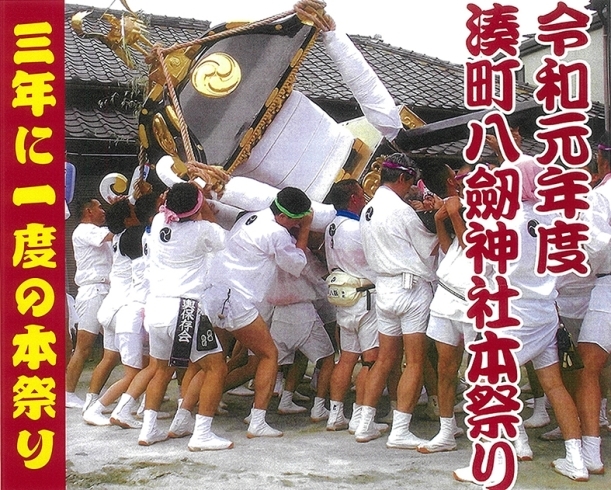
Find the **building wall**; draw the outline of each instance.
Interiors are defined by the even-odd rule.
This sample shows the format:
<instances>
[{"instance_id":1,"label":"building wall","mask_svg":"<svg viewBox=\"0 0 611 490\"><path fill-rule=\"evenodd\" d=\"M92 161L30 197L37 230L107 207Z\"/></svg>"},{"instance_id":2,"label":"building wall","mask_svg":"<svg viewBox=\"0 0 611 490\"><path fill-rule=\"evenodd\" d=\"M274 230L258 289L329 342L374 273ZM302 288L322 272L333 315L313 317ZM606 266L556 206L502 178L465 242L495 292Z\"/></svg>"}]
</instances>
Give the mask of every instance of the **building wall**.
<instances>
[{"instance_id":1,"label":"building wall","mask_svg":"<svg viewBox=\"0 0 611 490\"><path fill-rule=\"evenodd\" d=\"M570 62L578 60L584 60L589 63L591 72L591 97L593 101L604 103L604 54L603 29L601 28L590 32L591 42L589 46L580 50L569 52L563 60ZM550 48L542 46L536 51L529 52L520 56L524 64L524 82L535 85L533 76L535 72L542 64L542 57L550 54Z\"/></svg>"}]
</instances>

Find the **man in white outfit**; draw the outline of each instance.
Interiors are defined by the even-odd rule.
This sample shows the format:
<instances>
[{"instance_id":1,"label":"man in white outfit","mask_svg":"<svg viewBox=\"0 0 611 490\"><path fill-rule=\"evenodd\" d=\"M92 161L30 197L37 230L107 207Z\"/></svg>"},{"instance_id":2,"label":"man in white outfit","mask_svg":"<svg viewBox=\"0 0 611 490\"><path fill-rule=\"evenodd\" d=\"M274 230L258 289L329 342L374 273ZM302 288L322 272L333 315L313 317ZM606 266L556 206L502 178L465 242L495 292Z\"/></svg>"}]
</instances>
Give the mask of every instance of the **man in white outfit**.
<instances>
[{"instance_id":1,"label":"man in white outfit","mask_svg":"<svg viewBox=\"0 0 611 490\"><path fill-rule=\"evenodd\" d=\"M127 227L132 227L138 223L133 211L133 207L127 199L120 199L112 203L106 214L106 225L114 235L111 241L113 252L112 264L109 276L110 284L109 290L98 310L97 317L103 329L103 343L104 349L102 358L96 366L92 373L87 394L82 408L83 414L98 400L101 391L115 367L121 362L118 346L115 343L115 333L117 314L120 308L126 304L129 291L131 287L131 259L122 253L120 245ZM84 420L89 423L92 419Z\"/></svg>"},{"instance_id":2,"label":"man in white outfit","mask_svg":"<svg viewBox=\"0 0 611 490\"><path fill-rule=\"evenodd\" d=\"M315 306L318 285L321 283L327 288L320 274L325 272L313 266L318 259L306 248L307 265L299 278L279 268L273 284L266 298L267 302L274 306L270 327L270 333L278 350L278 366L290 366L278 406L278 413L283 414L302 413L307 408L294 404L293 399L294 393L302 373L295 365L296 352L300 352L316 366L320 362L320 369L318 374L315 399L310 415L311 421L318 422L328 419L329 412L324 405L329 392L330 380L334 365L334 347Z\"/></svg>"},{"instance_id":3,"label":"man in white outfit","mask_svg":"<svg viewBox=\"0 0 611 490\"><path fill-rule=\"evenodd\" d=\"M432 440L420 445L417 450L422 453L429 453L454 450L456 447L455 436L464 432L457 427L454 412L454 405L458 372L461 364L465 345L475 340L476 334L472 322L467 316L469 304L466 298L470 286L473 273L473 261L466 256L463 236L466 230L466 225L461 214L462 205L459 195L460 186L452 169L445 164L430 163L422 171L422 177L427 189L443 199L443 206L435 213L435 223L441 251L445 254L437 270L438 284L431 306L431 312L427 329L427 336L434 339L438 355L437 371L440 420L440 431ZM448 220L451 225L452 235L446 226Z\"/></svg>"},{"instance_id":4,"label":"man in white outfit","mask_svg":"<svg viewBox=\"0 0 611 490\"><path fill-rule=\"evenodd\" d=\"M169 362L176 346L184 341L190 362L197 363L205 375L200 392L199 410L188 448L192 451L229 449L233 447L233 443L213 433L211 429L212 420L220 400L227 369L221 346L210 325L201 314L206 272L207 255L223 249L226 232L215 221L214 214L204 198L202 190L194 183L175 184L168 192L166 202L153 220L148 245L150 254L149 273L149 292L145 308L145 328L149 330L150 360L156 370L147 387L142 427L138 440L138 444L146 446L165 440L169 435L157 426L158 411L168 384L175 370Z\"/></svg>"},{"instance_id":5,"label":"man in white outfit","mask_svg":"<svg viewBox=\"0 0 611 490\"><path fill-rule=\"evenodd\" d=\"M410 432L409 428L413 412L420 394L423 382L423 369L426 353L426 329L432 295L432 283L435 279L434 265L438 242L435 234L428 231L416 213L403 199L418 178L418 170L415 163L404 154L396 153L386 158L381 168L381 185L371 202L364 208L360 220L361 236L366 259L376 274L376 306L379 336L379 350L378 359L368 375L360 423L355 434L357 442L367 442L380 436L380 432L374 425L375 408L384 388L390 371L405 350L406 365L399 382L398 389L397 409L393 413L392 429L386 447L395 448L415 449L424 441Z\"/></svg>"},{"instance_id":6,"label":"man in white outfit","mask_svg":"<svg viewBox=\"0 0 611 490\"><path fill-rule=\"evenodd\" d=\"M336 305L337 321L340 331L340 346L341 354L332 374L330 392L330 414L326 429L332 431L350 429L353 434L359 423L363 402L365 384L370 367L376 362L378 351L378 334L374 292L375 274L367 262L361 241L359 219L366 202L363 189L356 180L346 179L334 184L326 200L335 206L338 215L327 228L325 235L325 251L329 273L339 270L356 279L361 288L371 286L368 290L362 291L353 305ZM354 368L360 357L362 365L356 380L356 397L350 422L345 419L343 401L349 388ZM379 429L387 429L380 424Z\"/></svg>"},{"instance_id":7,"label":"man in white outfit","mask_svg":"<svg viewBox=\"0 0 611 490\"><path fill-rule=\"evenodd\" d=\"M124 304L115 313L111 324L114 324L114 345L119 353L124 372L123 377L114 383L84 411L83 417L86 422L92 425L110 425L114 421L103 415L104 410L121 395L121 401L113 413L113 419L120 422L122 427L130 427L130 424L141 427L142 423L131 416L131 405L126 408L127 402L136 402L122 395L129 388L132 381L148 362L148 333L143 329L144 307L148 290L148 279L145 275L146 259L143 253L143 242L145 245L145 224L149 225L158 210L158 196L151 193L138 198L134 205L134 213L140 225L130 227L121 234L117 250L124 258L129 259L129 287L122 290ZM109 333L105 326L105 345L107 342L106 337ZM113 294L112 289L105 301ZM146 389L145 385L142 392Z\"/></svg>"},{"instance_id":8,"label":"man in white outfit","mask_svg":"<svg viewBox=\"0 0 611 490\"><path fill-rule=\"evenodd\" d=\"M582 429L582 448L584 458L590 474L604 474L604 467L601 457L601 444L599 418L601 395L599 378L602 370L608 362L611 351L611 255L610 251L611 241L611 136L607 132L599 143L597 156L598 174L604 177L600 184L592 190L589 196L590 207L585 214L585 222L590 226L591 240L586 246L590 265L596 276L596 281L591 294L588 310L585 315L579 336L578 349L585 367L580 371L576 394L576 398Z\"/></svg>"},{"instance_id":9,"label":"man in white outfit","mask_svg":"<svg viewBox=\"0 0 611 490\"><path fill-rule=\"evenodd\" d=\"M286 187L279 192L269 208L243 216L234 226L228 236L225 249L214 256L209 273L210 281L205 293L205 306L207 314L214 325L232 335L245 347L254 353L258 363L254 380L255 396L247 434L248 438L259 437L280 437L283 433L269 426L265 420L266 411L272 394L278 368L278 352L265 322L257 309L265 299L278 268L298 277L308 263L305 255L312 219L311 202L304 192L296 188ZM289 232L290 228L299 228L296 243Z\"/></svg>"},{"instance_id":10,"label":"man in white outfit","mask_svg":"<svg viewBox=\"0 0 611 490\"><path fill-rule=\"evenodd\" d=\"M109 290L109 276L112 263L112 254L111 241L114 235L104 226L105 220L105 212L96 198L82 202L79 207L80 223L73 232L72 241L76 266L75 282L79 288L75 301L75 308L79 318L75 349L66 368L66 408L82 408L84 402L75 393L76 388L86 360L90 356L93 345L101 330L101 326L97 318L97 313L103 301Z\"/></svg>"}]
</instances>

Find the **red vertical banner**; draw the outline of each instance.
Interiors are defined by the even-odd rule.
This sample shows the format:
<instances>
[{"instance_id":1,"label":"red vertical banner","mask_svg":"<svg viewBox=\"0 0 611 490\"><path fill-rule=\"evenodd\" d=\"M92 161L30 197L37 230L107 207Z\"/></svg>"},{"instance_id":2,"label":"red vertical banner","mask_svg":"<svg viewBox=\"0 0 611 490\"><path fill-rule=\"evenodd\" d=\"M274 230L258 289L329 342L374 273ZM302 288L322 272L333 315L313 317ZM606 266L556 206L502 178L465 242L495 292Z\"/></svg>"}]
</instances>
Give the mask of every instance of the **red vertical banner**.
<instances>
[{"instance_id":1,"label":"red vertical banner","mask_svg":"<svg viewBox=\"0 0 611 490\"><path fill-rule=\"evenodd\" d=\"M0 364L1 456L0 487L9 489L48 489L65 488L65 410L64 395L66 323L65 318L64 209L64 0L11 1L1 0L0 5L0 70L0 129L1 133L0 170L0 285Z\"/></svg>"},{"instance_id":2,"label":"red vertical banner","mask_svg":"<svg viewBox=\"0 0 611 490\"><path fill-rule=\"evenodd\" d=\"M486 488L505 490L513 488L517 478L518 456L512 443L518 436L522 403L519 399L520 368L516 354L522 347L521 341L510 333L522 325L522 319L511 315L511 302L521 296L521 291L513 286L508 275L508 264L521 259L520 236L512 223L521 207L520 197L521 183L520 173L514 168L489 169L483 165L477 165L475 171L465 179L466 220L467 230L464 236L467 256L474 260L473 287L468 291L469 307L467 314L482 338L465 346L471 357L465 374L472 387L465 393L467 434L472 443L471 473L474 479ZM515 110L515 73L524 66L518 55L520 33L516 6L496 4L485 10L470 2L467 7L471 14L467 22L468 36L466 44L470 57L464 64L464 103L468 109L491 109L482 120L469 122L470 137L462 153L467 163L477 163L481 157L488 128L494 130L504 161L516 162L522 153L512 135L506 116ZM486 264L494 269L493 277L486 277Z\"/></svg>"}]
</instances>

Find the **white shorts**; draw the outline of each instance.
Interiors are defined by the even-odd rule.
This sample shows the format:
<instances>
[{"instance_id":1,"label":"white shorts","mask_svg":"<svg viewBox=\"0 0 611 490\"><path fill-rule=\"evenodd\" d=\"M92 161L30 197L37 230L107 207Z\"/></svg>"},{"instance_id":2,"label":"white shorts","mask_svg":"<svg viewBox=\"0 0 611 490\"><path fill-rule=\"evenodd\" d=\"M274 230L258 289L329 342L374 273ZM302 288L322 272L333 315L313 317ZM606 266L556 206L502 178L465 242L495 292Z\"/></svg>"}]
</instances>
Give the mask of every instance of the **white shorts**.
<instances>
[{"instance_id":1,"label":"white shorts","mask_svg":"<svg viewBox=\"0 0 611 490\"><path fill-rule=\"evenodd\" d=\"M599 311L589 310L586 314L579 336L578 343L595 343L608 353L611 353L611 313Z\"/></svg>"},{"instance_id":2,"label":"white shorts","mask_svg":"<svg viewBox=\"0 0 611 490\"><path fill-rule=\"evenodd\" d=\"M145 306L143 303L137 302L130 302L118 310L116 314L116 323L115 330L116 334L127 333L132 333L139 334L143 329Z\"/></svg>"},{"instance_id":3,"label":"white shorts","mask_svg":"<svg viewBox=\"0 0 611 490\"><path fill-rule=\"evenodd\" d=\"M126 303L126 298L115 292L111 289L108 295L104 299L97 313L98 322L102 325L103 328L107 327L113 320L118 312Z\"/></svg>"},{"instance_id":4,"label":"white shorts","mask_svg":"<svg viewBox=\"0 0 611 490\"><path fill-rule=\"evenodd\" d=\"M109 290L109 284L98 283L79 287L77 295L75 299L75 307L78 317L78 329L91 333L95 335L99 334L102 328L100 323L97 318L97 314Z\"/></svg>"},{"instance_id":5,"label":"white shorts","mask_svg":"<svg viewBox=\"0 0 611 490\"><path fill-rule=\"evenodd\" d=\"M515 337L521 341L523 346L516 354L520 367L532 360L535 369L541 369L559 362L556 337L559 321L554 304L535 299L525 299L521 298L512 302L512 313L517 317L523 319L526 323L517 329L509 330L508 334Z\"/></svg>"},{"instance_id":6,"label":"white shorts","mask_svg":"<svg viewBox=\"0 0 611 490\"><path fill-rule=\"evenodd\" d=\"M255 305L238 291L221 285L213 285L204 291L203 310L214 326L229 331L234 331L247 326L254 322L259 315L259 311Z\"/></svg>"},{"instance_id":7,"label":"white shorts","mask_svg":"<svg viewBox=\"0 0 611 490\"><path fill-rule=\"evenodd\" d=\"M512 316L522 319L523 325L516 329L508 330L507 334L513 336L521 341L523 347L516 354L520 367L532 360L535 369L541 369L559 362L556 337L559 321L554 301L534 298L520 298L511 302Z\"/></svg>"},{"instance_id":8,"label":"white shorts","mask_svg":"<svg viewBox=\"0 0 611 490\"><path fill-rule=\"evenodd\" d=\"M554 327L554 329L549 331L547 337L547 342L538 343L540 344L524 342L522 350L517 352L517 357L519 365L521 366L525 365L528 361L532 361L535 370L541 369L552 365L559 362L557 347L556 333L557 327ZM515 331L511 333L515 336Z\"/></svg>"},{"instance_id":9,"label":"white shorts","mask_svg":"<svg viewBox=\"0 0 611 490\"><path fill-rule=\"evenodd\" d=\"M425 333L428 323L429 309L433 294L431 284L419 278L414 277L414 282L409 289L404 287L404 280L403 275L389 277L385 276L379 276L376 283L376 308L379 333L390 336L398 336L417 333Z\"/></svg>"},{"instance_id":10,"label":"white shorts","mask_svg":"<svg viewBox=\"0 0 611 490\"><path fill-rule=\"evenodd\" d=\"M579 343L593 343L598 345L608 353L611 353L611 276L606 276L596 280L595 286L591 293L590 302L582 326L579 336Z\"/></svg>"},{"instance_id":11,"label":"white shorts","mask_svg":"<svg viewBox=\"0 0 611 490\"><path fill-rule=\"evenodd\" d=\"M263 302L259 303L255 305L260 315L268 327L270 325L274 309L274 306L264 300Z\"/></svg>"},{"instance_id":12,"label":"white shorts","mask_svg":"<svg viewBox=\"0 0 611 490\"><path fill-rule=\"evenodd\" d=\"M142 369L143 365L143 356L148 356L149 352L148 334L143 327L145 305L139 302L133 301L120 308L115 316L116 320L115 327L115 342L119 349L121 357L122 364L138 369Z\"/></svg>"},{"instance_id":13,"label":"white shorts","mask_svg":"<svg viewBox=\"0 0 611 490\"><path fill-rule=\"evenodd\" d=\"M78 315L75 308L75 302L74 298L70 295L66 293L67 309L66 313L68 320L68 324L70 335L75 335L78 322Z\"/></svg>"},{"instance_id":14,"label":"white shorts","mask_svg":"<svg viewBox=\"0 0 611 490\"><path fill-rule=\"evenodd\" d=\"M430 307L430 314L435 316L449 319L465 323L472 323L467 314L469 307L469 303L456 295L447 290L436 282L433 298ZM460 295L460 291L455 293Z\"/></svg>"},{"instance_id":15,"label":"white shorts","mask_svg":"<svg viewBox=\"0 0 611 490\"><path fill-rule=\"evenodd\" d=\"M145 325L149 335L150 355L156 359L165 360L170 360L177 325L180 303L180 298L156 297L148 297L145 309ZM209 351L198 351L196 347L196 342L192 341L190 359L192 362L196 362L207 355L218 352L222 352L222 348L219 340L214 335L217 347Z\"/></svg>"},{"instance_id":16,"label":"white shorts","mask_svg":"<svg viewBox=\"0 0 611 490\"><path fill-rule=\"evenodd\" d=\"M377 317L375 303L375 294L372 294L371 309L367 311L367 299L364 295L355 305L348 307L337 307L337 320L340 331L340 346L342 351L350 352L360 354L365 351L370 350L379 346Z\"/></svg>"},{"instance_id":17,"label":"white shorts","mask_svg":"<svg viewBox=\"0 0 611 490\"><path fill-rule=\"evenodd\" d=\"M143 331L140 333L120 333L115 336L115 341L118 346L121 358L121 361L123 365L138 369L143 369L143 357L149 354L148 335Z\"/></svg>"},{"instance_id":18,"label":"white shorts","mask_svg":"<svg viewBox=\"0 0 611 490\"><path fill-rule=\"evenodd\" d=\"M426 333L428 337L438 342L456 347L460 345L465 345L475 340L477 334L472 323L463 322L438 316L431 313Z\"/></svg>"},{"instance_id":19,"label":"white shorts","mask_svg":"<svg viewBox=\"0 0 611 490\"><path fill-rule=\"evenodd\" d=\"M115 331L116 323L116 314L107 326L103 330L103 345L104 349L114 352L119 352L118 344L116 341L116 335Z\"/></svg>"},{"instance_id":20,"label":"white shorts","mask_svg":"<svg viewBox=\"0 0 611 490\"><path fill-rule=\"evenodd\" d=\"M326 298L319 298L313 301L313 303L317 313L324 325L331 323L336 322L337 319L336 314L336 309Z\"/></svg>"},{"instance_id":21,"label":"white shorts","mask_svg":"<svg viewBox=\"0 0 611 490\"><path fill-rule=\"evenodd\" d=\"M576 319L583 318L587 312L590 298L590 294L584 295L560 295L560 293L556 299L556 303L558 307L559 316L564 317L568 316L571 318Z\"/></svg>"},{"instance_id":22,"label":"white shorts","mask_svg":"<svg viewBox=\"0 0 611 490\"><path fill-rule=\"evenodd\" d=\"M278 365L293 364L296 350L301 351L311 362L315 363L320 359L334 354L334 348L321 320L317 314L312 303L299 303L290 305L275 307L270 330L271 335L278 350Z\"/></svg>"}]
</instances>

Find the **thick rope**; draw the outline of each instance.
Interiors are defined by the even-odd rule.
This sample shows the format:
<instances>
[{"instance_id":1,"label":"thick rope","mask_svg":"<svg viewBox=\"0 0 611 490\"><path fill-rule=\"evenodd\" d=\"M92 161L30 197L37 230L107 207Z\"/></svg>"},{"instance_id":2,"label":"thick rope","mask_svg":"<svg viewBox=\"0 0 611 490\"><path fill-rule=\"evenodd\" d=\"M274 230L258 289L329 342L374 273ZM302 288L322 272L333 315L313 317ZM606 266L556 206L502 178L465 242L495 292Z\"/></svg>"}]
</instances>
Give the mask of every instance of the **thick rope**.
<instances>
[{"instance_id":1,"label":"thick rope","mask_svg":"<svg viewBox=\"0 0 611 490\"><path fill-rule=\"evenodd\" d=\"M139 146L138 159L138 175L135 182L134 199L137 199L143 195L144 193L141 187L142 183L146 182L144 176L144 169L147 162L146 150L142 144Z\"/></svg>"},{"instance_id":2,"label":"thick rope","mask_svg":"<svg viewBox=\"0 0 611 490\"><path fill-rule=\"evenodd\" d=\"M258 27L269 24L293 14L295 10L291 10L257 21L253 22L231 29L202 38L183 43L173 45L167 48L162 49L161 54L165 55L179 49L187 48L199 44L204 44L233 35L243 33Z\"/></svg>"},{"instance_id":3,"label":"thick rope","mask_svg":"<svg viewBox=\"0 0 611 490\"><path fill-rule=\"evenodd\" d=\"M155 47L153 50L156 54L165 76L167 89L168 87L170 98L179 122L180 130L183 143L187 158L187 164L195 161L194 153L188 133L188 129L175 91L174 84L172 83L171 76L167 67L161 47Z\"/></svg>"},{"instance_id":4,"label":"thick rope","mask_svg":"<svg viewBox=\"0 0 611 490\"><path fill-rule=\"evenodd\" d=\"M144 180L144 172L145 164L146 166L148 160L147 157L146 150L142 144L139 147L138 157L139 169L139 177L137 177L141 180Z\"/></svg>"}]
</instances>

